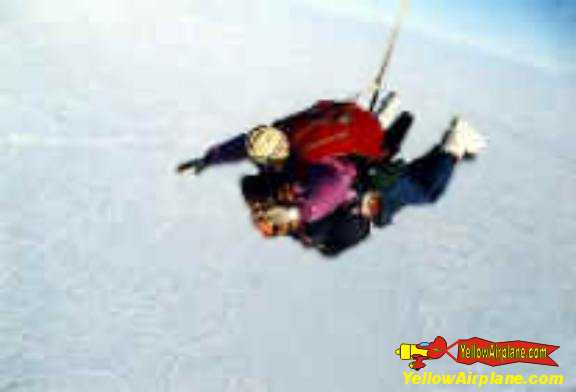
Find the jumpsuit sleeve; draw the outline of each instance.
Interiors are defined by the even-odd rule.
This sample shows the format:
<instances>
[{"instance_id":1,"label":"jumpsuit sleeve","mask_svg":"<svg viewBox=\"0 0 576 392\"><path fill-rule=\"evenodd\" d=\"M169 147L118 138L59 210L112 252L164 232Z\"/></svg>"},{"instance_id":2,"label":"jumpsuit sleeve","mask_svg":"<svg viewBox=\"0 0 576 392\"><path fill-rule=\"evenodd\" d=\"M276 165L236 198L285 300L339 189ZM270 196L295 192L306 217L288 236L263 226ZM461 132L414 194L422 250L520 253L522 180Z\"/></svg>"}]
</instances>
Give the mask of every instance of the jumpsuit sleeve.
<instances>
[{"instance_id":1,"label":"jumpsuit sleeve","mask_svg":"<svg viewBox=\"0 0 576 392\"><path fill-rule=\"evenodd\" d=\"M216 165L226 163L236 162L247 158L247 153L245 145L247 134L240 134L240 135L212 147L207 151L204 158L207 165Z\"/></svg>"},{"instance_id":2,"label":"jumpsuit sleeve","mask_svg":"<svg viewBox=\"0 0 576 392\"><path fill-rule=\"evenodd\" d=\"M356 169L352 163L339 160L335 158L326 159L321 163L309 167L308 174L309 181L303 185L303 192L298 203L301 219L304 224L315 222L329 215L342 205L355 197L355 193L352 188L354 182L357 174Z\"/></svg>"}]
</instances>

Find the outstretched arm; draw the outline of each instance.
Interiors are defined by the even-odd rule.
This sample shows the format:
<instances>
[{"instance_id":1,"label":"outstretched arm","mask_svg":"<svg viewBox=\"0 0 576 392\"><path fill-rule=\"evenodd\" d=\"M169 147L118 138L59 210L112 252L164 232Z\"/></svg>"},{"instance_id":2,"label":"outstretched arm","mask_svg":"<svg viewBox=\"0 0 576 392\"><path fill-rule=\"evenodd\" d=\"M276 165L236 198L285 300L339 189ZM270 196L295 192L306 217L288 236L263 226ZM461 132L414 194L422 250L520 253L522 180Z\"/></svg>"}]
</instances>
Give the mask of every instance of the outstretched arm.
<instances>
[{"instance_id":1,"label":"outstretched arm","mask_svg":"<svg viewBox=\"0 0 576 392\"><path fill-rule=\"evenodd\" d=\"M198 174L209 166L240 161L246 158L247 154L245 146L246 134L241 134L227 141L212 147L205 153L203 157L191 159L191 160L181 163L176 169L179 174L189 170L192 170L194 174Z\"/></svg>"}]
</instances>

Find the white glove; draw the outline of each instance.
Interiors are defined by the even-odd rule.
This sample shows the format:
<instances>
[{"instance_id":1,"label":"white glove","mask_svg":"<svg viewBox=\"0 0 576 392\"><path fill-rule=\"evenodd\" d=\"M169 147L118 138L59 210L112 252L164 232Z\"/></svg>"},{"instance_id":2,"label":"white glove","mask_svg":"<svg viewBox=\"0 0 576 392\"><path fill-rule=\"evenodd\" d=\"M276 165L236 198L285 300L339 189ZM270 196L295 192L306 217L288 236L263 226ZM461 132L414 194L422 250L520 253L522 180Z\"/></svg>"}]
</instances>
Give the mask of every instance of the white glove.
<instances>
[{"instance_id":1,"label":"white glove","mask_svg":"<svg viewBox=\"0 0 576 392\"><path fill-rule=\"evenodd\" d=\"M262 218L273 225L278 226L290 225L298 222L300 218L300 214L298 208L294 207L289 207L276 206L267 209L263 213Z\"/></svg>"},{"instance_id":2,"label":"white glove","mask_svg":"<svg viewBox=\"0 0 576 392\"><path fill-rule=\"evenodd\" d=\"M466 155L476 156L476 155L487 146L485 137L479 133L466 122L457 117L453 119L453 120L442 145L443 150L453 155L458 159L462 159Z\"/></svg>"}]
</instances>

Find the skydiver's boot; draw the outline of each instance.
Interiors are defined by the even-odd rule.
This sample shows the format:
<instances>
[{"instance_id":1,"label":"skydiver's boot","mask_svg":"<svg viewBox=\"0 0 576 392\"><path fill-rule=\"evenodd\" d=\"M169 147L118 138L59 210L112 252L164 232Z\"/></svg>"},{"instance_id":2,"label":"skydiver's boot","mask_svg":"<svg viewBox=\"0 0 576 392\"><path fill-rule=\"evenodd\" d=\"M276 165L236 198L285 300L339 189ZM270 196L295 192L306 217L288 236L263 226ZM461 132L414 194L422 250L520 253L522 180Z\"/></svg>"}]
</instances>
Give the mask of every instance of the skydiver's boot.
<instances>
[{"instance_id":1,"label":"skydiver's boot","mask_svg":"<svg viewBox=\"0 0 576 392\"><path fill-rule=\"evenodd\" d=\"M441 149L446 152L451 154L460 160L461 159L473 158L487 146L486 140L484 136L476 131L471 125L458 117L455 117L452 121L448 130L445 134L441 145Z\"/></svg>"}]
</instances>

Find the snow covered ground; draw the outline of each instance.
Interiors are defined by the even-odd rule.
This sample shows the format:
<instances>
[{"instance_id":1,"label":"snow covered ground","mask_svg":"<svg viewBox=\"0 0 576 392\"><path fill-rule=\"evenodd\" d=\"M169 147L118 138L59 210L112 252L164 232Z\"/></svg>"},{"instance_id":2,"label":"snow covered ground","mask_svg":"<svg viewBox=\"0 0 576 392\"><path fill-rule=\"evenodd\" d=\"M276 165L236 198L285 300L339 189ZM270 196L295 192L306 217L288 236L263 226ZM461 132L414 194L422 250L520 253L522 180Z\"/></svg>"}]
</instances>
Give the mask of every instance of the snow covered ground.
<instances>
[{"instance_id":1,"label":"snow covered ground","mask_svg":"<svg viewBox=\"0 0 576 392\"><path fill-rule=\"evenodd\" d=\"M476 336L492 340L528 340L561 346L553 356L561 367L512 366L496 370L504 372L564 373L566 390L576 389L576 244L576 165L573 126L576 77L558 76L411 32L403 32L389 81L418 119L406 145L406 157L416 157L437 140L453 114L460 113L490 137L491 149L475 163L461 166L446 196L436 207L405 210L393 226L376 233L368 242L330 262L288 240L264 241L250 226L237 186L240 175L254 170L248 164L212 170L197 178L174 176L173 168L177 162L199 154L211 143L305 106L320 98L344 97L365 86L379 63L386 28L341 19L336 20L296 10L277 24L256 1L228 7L222 0L188 6L186 1L171 0L155 10L151 0L138 3L83 0L53 8L48 0L35 0L25 5L6 5L0 21L0 168L0 391L277 392L417 390L402 383L407 365L392 354L400 342L418 342L442 335L449 341ZM457 366L446 359L430 362L426 370L491 372L493 368ZM524 391L525 387L498 387L493 390ZM430 386L429 391L456 389Z\"/></svg>"}]
</instances>

